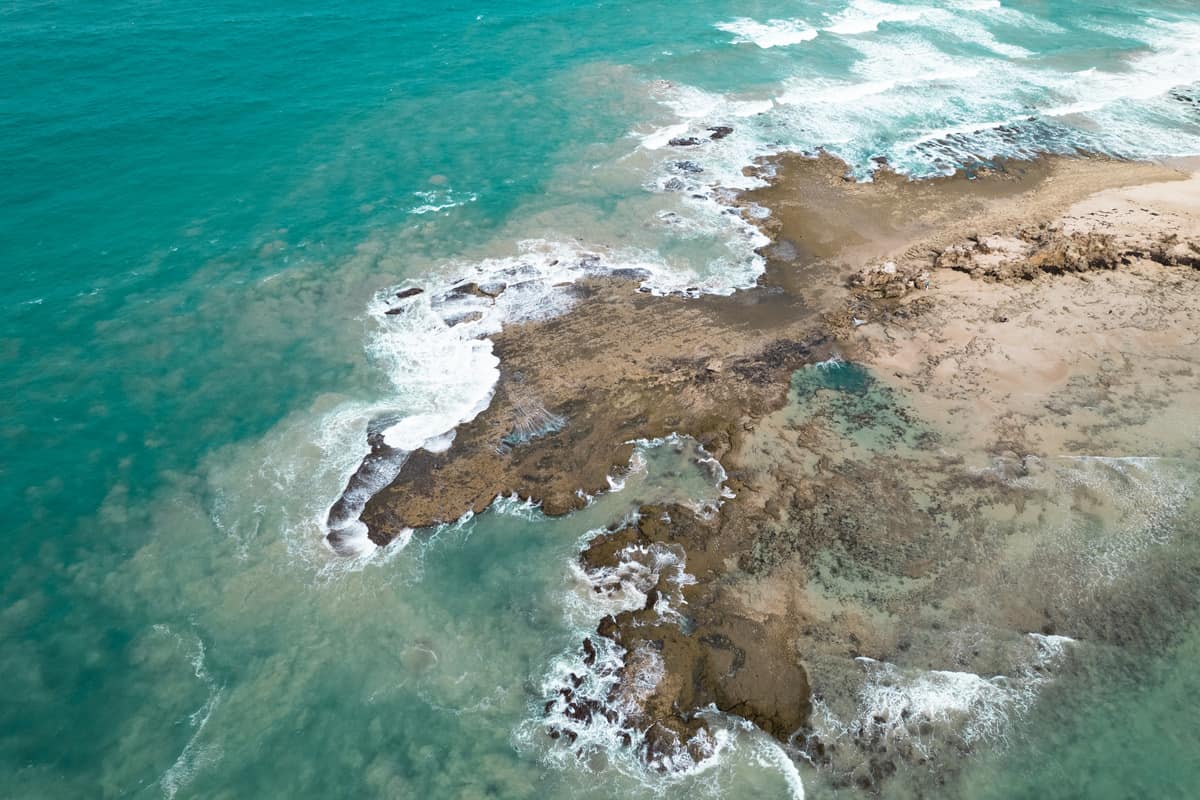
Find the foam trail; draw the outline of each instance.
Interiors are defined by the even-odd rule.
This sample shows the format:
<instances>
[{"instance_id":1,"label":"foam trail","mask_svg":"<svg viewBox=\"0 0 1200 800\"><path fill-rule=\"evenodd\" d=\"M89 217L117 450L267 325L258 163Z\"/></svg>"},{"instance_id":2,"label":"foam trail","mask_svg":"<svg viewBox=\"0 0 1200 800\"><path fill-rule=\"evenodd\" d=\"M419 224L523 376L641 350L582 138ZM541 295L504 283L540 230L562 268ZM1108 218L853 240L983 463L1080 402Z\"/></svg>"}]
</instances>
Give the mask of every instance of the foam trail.
<instances>
[{"instance_id":1,"label":"foam trail","mask_svg":"<svg viewBox=\"0 0 1200 800\"><path fill-rule=\"evenodd\" d=\"M831 33L847 36L876 32L881 24L891 22L916 22L933 9L910 6L901 6L870 0L858 0L834 16L824 30Z\"/></svg>"},{"instance_id":2,"label":"foam trail","mask_svg":"<svg viewBox=\"0 0 1200 800\"><path fill-rule=\"evenodd\" d=\"M478 196L473 193L460 196L448 191L444 192L422 191L413 194L423 202L409 209L408 214L418 216L444 211L478 201Z\"/></svg>"},{"instance_id":3,"label":"foam trail","mask_svg":"<svg viewBox=\"0 0 1200 800\"><path fill-rule=\"evenodd\" d=\"M760 765L766 768L776 770L784 777L791 800L805 800L806 795L802 778L793 760L775 740L760 731L754 731L754 743L757 759Z\"/></svg>"},{"instance_id":4,"label":"foam trail","mask_svg":"<svg viewBox=\"0 0 1200 800\"><path fill-rule=\"evenodd\" d=\"M734 43L750 43L764 49L802 43L817 38L818 32L799 20L772 19L765 23L761 23L749 18L742 17L726 22L716 24L715 28L735 35Z\"/></svg>"},{"instance_id":5,"label":"foam trail","mask_svg":"<svg viewBox=\"0 0 1200 800\"><path fill-rule=\"evenodd\" d=\"M205 647L203 641L196 635L190 643L181 636L172 632L168 626L160 624L153 627L155 632L173 637L180 648L186 647L194 676L208 686L209 693L205 703L187 718L194 732L174 762L160 777L159 784L163 794L168 800L173 800L179 791L187 786L201 769L214 764L220 759L222 752L220 747L214 744L204 745L201 740L205 730L224 693L224 686L218 686L207 670L205 659Z\"/></svg>"}]
</instances>

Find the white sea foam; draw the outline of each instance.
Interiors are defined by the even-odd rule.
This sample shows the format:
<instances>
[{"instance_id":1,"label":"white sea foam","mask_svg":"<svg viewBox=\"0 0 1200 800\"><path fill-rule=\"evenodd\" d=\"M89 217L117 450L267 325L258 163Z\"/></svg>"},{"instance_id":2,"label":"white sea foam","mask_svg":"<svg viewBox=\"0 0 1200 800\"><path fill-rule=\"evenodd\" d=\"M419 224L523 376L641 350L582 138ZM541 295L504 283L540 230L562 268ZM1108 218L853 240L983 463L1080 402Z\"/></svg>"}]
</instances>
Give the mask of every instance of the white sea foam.
<instances>
[{"instance_id":1,"label":"white sea foam","mask_svg":"<svg viewBox=\"0 0 1200 800\"><path fill-rule=\"evenodd\" d=\"M699 184L748 188L740 169L757 158L788 150L812 153L822 148L849 161L856 177L869 178L875 156L885 157L895 169L920 175L947 174L962 166L999 157L1026 158L1049 152L1093 151L1140 158L1200 153L1200 136L1189 106L1170 99L1169 90L1193 85L1200 70L1200 26L1191 21L1147 21L1106 32L1144 43L1144 49L1130 52L1123 65L1068 72L1052 62L1028 58L1030 51L999 37L1024 29L1063 34L1061 27L1035 15L992 2L959 1L952 6L891 4L880 0L855 0L822 21L813 19L808 26L839 37L859 55L843 74L823 74L798 61L796 74L774 98L715 94L673 85L661 96L675 114L671 137L656 139L660 147L673 137L699 139L699 146L687 152L687 158L703 169L702 180L681 178L686 193ZM705 142L704 126L733 120L736 106L762 104L757 114L744 118L735 135L718 142ZM970 55L944 45L947 36L984 51ZM664 171L659 186L672 182Z\"/></svg>"},{"instance_id":2,"label":"white sea foam","mask_svg":"<svg viewBox=\"0 0 1200 800\"><path fill-rule=\"evenodd\" d=\"M1061 635L1049 635L1038 633L1030 633L1026 636L1034 643L1036 650L1035 654L1031 662L1031 666L1036 669L1052 667L1066 654L1067 648L1077 643L1075 639Z\"/></svg>"},{"instance_id":3,"label":"white sea foam","mask_svg":"<svg viewBox=\"0 0 1200 800\"><path fill-rule=\"evenodd\" d=\"M205 657L205 646L203 640L196 636L185 637L174 632L166 625L160 624L153 626L156 633L172 637L178 646L185 651L195 677L205 684L208 690L207 700L188 716L188 723L194 732L172 765L160 776L159 783L163 795L170 800L191 782L199 771L216 763L221 758L222 752L220 745L203 742L203 735L212 715L221 702L224 691L208 672Z\"/></svg>"},{"instance_id":4,"label":"white sea foam","mask_svg":"<svg viewBox=\"0 0 1200 800\"><path fill-rule=\"evenodd\" d=\"M1055 87L1074 96L1071 101L1052 106L1041 113L1057 116L1090 113L1128 101L1144 102L1164 97L1171 89L1193 83L1200 74L1200 23L1153 23L1137 34L1151 47L1150 51L1128 59L1128 70L1117 72L1089 69L1061 76L1061 83Z\"/></svg>"},{"instance_id":5,"label":"white sea foam","mask_svg":"<svg viewBox=\"0 0 1200 800\"><path fill-rule=\"evenodd\" d=\"M515 494L503 495L495 499L489 509L492 513L510 517L520 518L531 522L537 520L543 519L540 512L540 504L529 498L522 498Z\"/></svg>"},{"instance_id":6,"label":"white sea foam","mask_svg":"<svg viewBox=\"0 0 1200 800\"><path fill-rule=\"evenodd\" d=\"M435 213L475 202L479 199L475 193L459 194L448 191L424 191L413 193L422 202L408 210L408 214L416 216Z\"/></svg>"},{"instance_id":7,"label":"white sea foam","mask_svg":"<svg viewBox=\"0 0 1200 800\"><path fill-rule=\"evenodd\" d=\"M763 49L799 44L817 38L818 32L800 20L772 19L762 23L750 18L743 17L716 24L715 28L735 35L733 43L752 43Z\"/></svg>"},{"instance_id":8,"label":"white sea foam","mask_svg":"<svg viewBox=\"0 0 1200 800\"><path fill-rule=\"evenodd\" d=\"M805 800L806 795L802 778L792 757L772 738L759 731L753 731L754 755L761 767L778 771L784 778L790 800Z\"/></svg>"},{"instance_id":9,"label":"white sea foam","mask_svg":"<svg viewBox=\"0 0 1200 800\"><path fill-rule=\"evenodd\" d=\"M618 552L616 565L589 570L576 563L570 567L576 582L577 601L569 606L581 624L591 621L592 627L601 617L644 608L651 590L658 589L654 610L661 621L677 621L682 618L681 609L686 603L682 594L683 587L696 582L694 577L686 572L684 553L679 546L654 543L647 545L630 545Z\"/></svg>"},{"instance_id":10,"label":"white sea foam","mask_svg":"<svg viewBox=\"0 0 1200 800\"><path fill-rule=\"evenodd\" d=\"M817 369L836 369L841 367L847 363L843 357L835 353L825 360L816 363L811 366Z\"/></svg>"},{"instance_id":11,"label":"white sea foam","mask_svg":"<svg viewBox=\"0 0 1200 800\"><path fill-rule=\"evenodd\" d=\"M1053 671L1074 641L1066 636L1026 635L1029 652L1012 674L987 677L968 672L910 669L864 657L856 659L865 672L857 697L857 710L852 718L840 719L822 699L815 700L813 716L814 738L825 744L842 741L873 749L881 741L897 747L900 753L911 752L916 760L936 769L942 748L967 751L979 744L1002 745L1007 742L1015 720L1030 710L1040 688L1053 677Z\"/></svg>"},{"instance_id":12,"label":"white sea foam","mask_svg":"<svg viewBox=\"0 0 1200 800\"><path fill-rule=\"evenodd\" d=\"M1011 58L1025 58L1032 54L1025 48L999 41L983 24L969 16L964 16L963 11L975 11L984 9L959 9L955 11L943 8L924 6L900 5L874 0L853 0L848 7L831 17L827 26L823 30L843 36L854 36L878 32L881 24L896 23L932 28L942 34L954 36L986 48L995 53Z\"/></svg>"},{"instance_id":13,"label":"white sea foam","mask_svg":"<svg viewBox=\"0 0 1200 800\"><path fill-rule=\"evenodd\" d=\"M874 95L882 95L895 89L898 85L898 80L870 80L859 82L824 80L807 80L791 82L776 101L785 106L835 104L854 105Z\"/></svg>"},{"instance_id":14,"label":"white sea foam","mask_svg":"<svg viewBox=\"0 0 1200 800\"><path fill-rule=\"evenodd\" d=\"M871 663L867 666L870 674L860 697L863 711L856 721L867 731L889 737L898 736L914 740L918 749L927 757L932 755L920 731L922 725L937 724L957 727L963 743L968 746L981 739L1000 740L1007 735L1010 712L1023 701L1022 687L1013 685L1004 677L984 678L974 673L934 670L906 678L894 665Z\"/></svg>"},{"instance_id":15,"label":"white sea foam","mask_svg":"<svg viewBox=\"0 0 1200 800\"><path fill-rule=\"evenodd\" d=\"M684 122L666 126L652 131L639 137L642 147L651 150L657 150L667 147L671 139L682 136L688 132L690 127L689 123Z\"/></svg>"},{"instance_id":16,"label":"white sea foam","mask_svg":"<svg viewBox=\"0 0 1200 800\"><path fill-rule=\"evenodd\" d=\"M896 5L875 0L854 0L849 6L831 17L828 24L823 30L840 35L855 35L878 31L880 24L891 22L915 22L932 10L924 7Z\"/></svg>"}]
</instances>

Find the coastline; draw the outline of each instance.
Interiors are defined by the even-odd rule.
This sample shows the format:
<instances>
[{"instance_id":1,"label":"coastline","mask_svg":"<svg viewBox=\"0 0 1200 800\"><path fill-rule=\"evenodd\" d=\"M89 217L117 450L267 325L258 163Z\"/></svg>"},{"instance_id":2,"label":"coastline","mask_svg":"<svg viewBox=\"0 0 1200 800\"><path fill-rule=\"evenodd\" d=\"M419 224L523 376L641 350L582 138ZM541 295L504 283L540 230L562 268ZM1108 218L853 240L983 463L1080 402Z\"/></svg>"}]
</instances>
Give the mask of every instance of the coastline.
<instances>
[{"instance_id":1,"label":"coastline","mask_svg":"<svg viewBox=\"0 0 1200 800\"><path fill-rule=\"evenodd\" d=\"M594 278L575 285L575 306L556 317L509 326L494 338L502 372L490 407L460 428L445 453L414 452L392 484L369 500L361 518L379 545L404 532L482 511L500 494L535 500L551 516L579 508L629 464L633 441L678 433L694 437L726 470L733 498L710 520L684 507L646 507L636 523L593 540L580 559L590 571L618 567L627 554L656 544L681 549L691 583L652 586L645 608L598 620L597 635L626 652L618 686L639 686L653 672L653 691L580 703L567 691L548 730L554 739L604 713L604 700L639 709L629 717L629 741L660 767L683 751L694 761L705 756L707 722L695 712L709 705L747 719L848 783L871 789L896 771L969 753L972 703L992 691L981 675L1002 675L1032 691L1071 641L1095 636L1105 585L1055 589L1055 575L1088 573L1046 523L1071 516L1061 487L1073 481L1116 482L1108 457L1182 457L1171 435L1200 388L1186 322L1200 319L1191 243L1200 243L1199 180L1176 167L1098 159L1044 159L966 176L913 182L883 170L872 184L847 183L836 159L784 156L770 187L745 193L737 203L768 209L767 271L757 287L726 297L646 297L629 277ZM881 686L925 686L933 675L957 674L968 703L947 720L909 700L907 718L877 720L860 702ZM1089 512L1129 528L1131 512L1090 497ZM670 592L687 605L687 626L663 613L659 600ZM913 746L917 724L937 729L933 745ZM998 704L1028 700L1023 691L997 694ZM1079 260L1076 236L1096 246ZM964 642L964 619L980 641ZM1165 376L1158 393L1143 388Z\"/></svg>"},{"instance_id":2,"label":"coastline","mask_svg":"<svg viewBox=\"0 0 1200 800\"><path fill-rule=\"evenodd\" d=\"M837 3L624 5L533 0L516 4L140 4L115 15L105 6L21 2L6 8L5 256L3 487L12 505L0 626L10 698L0 715L0 797L323 798L694 800L1191 796L1199 783L1200 445L1192 256L1185 227L1200 155L1200 3L841 0Z\"/></svg>"},{"instance_id":3,"label":"coastline","mask_svg":"<svg viewBox=\"0 0 1200 800\"><path fill-rule=\"evenodd\" d=\"M756 287L724 296L647 296L634 292L640 274L589 278L571 286L574 306L545 320L512 324L493 337L502 372L491 407L457 429L455 444L447 454L414 453L392 484L369 502L362 519L374 531L423 527L456 519L468 510L480 513L497 495L514 494L539 501L551 516L580 507L579 491L591 495L607 487L607 476L623 468L630 453L627 440L665 436L679 423L709 437L706 446L725 449L698 419L733 418L708 397L674 398L670 393L695 382L727 384L726 373L733 373L732 404L750 401L747 417L763 412L762 393L749 386L767 385L766 372L785 373L808 360L822 360L842 329L828 330L848 297L842 273L853 266L962 238L985 226L1014 226L1026 219L1048 218L1071 203L1106 187L1182 177L1180 170L1142 163L1052 157L974 180L960 176L913 181L886 171L867 184L844 180L846 166L830 156L777 158L784 174L769 187L744 193L737 203L771 209L771 216L758 224L772 239L763 250L768 268ZM589 439L587 457L573 461L563 447L539 469L531 469L527 453L572 442L584 426L566 426L566 437L547 437L531 448L492 454L513 460L509 468L489 455L530 408L557 406L589 415L589 424L614 425L614 431ZM951 200L914 222L910 212L929 208L941 192ZM837 234L823 245L796 245L825 235L826 228ZM777 387L767 405L781 402L784 391ZM374 533L380 544L391 538L385 533ZM410 484L421 488L404 494L401 487Z\"/></svg>"}]
</instances>

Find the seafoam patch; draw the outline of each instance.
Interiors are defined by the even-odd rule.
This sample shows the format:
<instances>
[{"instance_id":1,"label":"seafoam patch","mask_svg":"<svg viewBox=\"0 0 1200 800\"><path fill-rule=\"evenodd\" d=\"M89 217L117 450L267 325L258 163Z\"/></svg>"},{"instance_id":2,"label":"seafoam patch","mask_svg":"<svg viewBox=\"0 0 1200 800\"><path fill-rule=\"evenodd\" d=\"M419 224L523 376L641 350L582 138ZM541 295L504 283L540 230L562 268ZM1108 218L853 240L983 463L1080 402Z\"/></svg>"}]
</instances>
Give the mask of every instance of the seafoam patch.
<instances>
[{"instance_id":1,"label":"seafoam patch","mask_svg":"<svg viewBox=\"0 0 1200 800\"><path fill-rule=\"evenodd\" d=\"M661 126L672 134L654 138L660 148L673 138L699 141L693 159L710 174L715 171L738 181L740 169L781 151L813 153L823 149L848 161L856 177L869 179L880 158L894 169L923 178L998 158L1024 158L1046 153L1098 152L1134 158L1193 154L1200 146L1193 118L1168 96L1171 89L1192 84L1197 71L1199 25L1189 20L1148 20L1104 32L1143 44L1119 64L1074 72L1036 58L1012 38L1011 32L1029 30L1051 35L1067 33L1063 28L1038 16L986 0L960 0L951 6L890 3L879 0L853 0L822 18L760 22L746 18L720 23L741 42L771 44L771 36L790 29L834 38L857 53L847 69L822 71L798 60L796 73L774 97L762 92L722 95L671 84L667 101L678 117ZM735 142L706 143L705 125L724 124L736 118L736 107L760 105L739 129ZM1087 28L1087 19L1073 23Z\"/></svg>"},{"instance_id":2,"label":"seafoam patch","mask_svg":"<svg viewBox=\"0 0 1200 800\"><path fill-rule=\"evenodd\" d=\"M742 17L716 24L715 28L734 35L733 44L750 43L764 49L794 45L809 41L818 37L818 32L801 20L793 19L771 19L764 23L747 17Z\"/></svg>"},{"instance_id":3,"label":"seafoam patch","mask_svg":"<svg viewBox=\"0 0 1200 800\"><path fill-rule=\"evenodd\" d=\"M864 671L852 716L839 717L819 695L813 700L812 731L803 743L806 752L839 752L832 760L834 769L849 771L873 753L883 752L935 770L946 754L969 752L980 744L1006 745L1015 721L1030 710L1040 688L1048 681L1074 640L1067 637L1029 634L1025 638L1026 658L1012 674L987 677L968 672L913 669L864 657L855 659Z\"/></svg>"}]
</instances>

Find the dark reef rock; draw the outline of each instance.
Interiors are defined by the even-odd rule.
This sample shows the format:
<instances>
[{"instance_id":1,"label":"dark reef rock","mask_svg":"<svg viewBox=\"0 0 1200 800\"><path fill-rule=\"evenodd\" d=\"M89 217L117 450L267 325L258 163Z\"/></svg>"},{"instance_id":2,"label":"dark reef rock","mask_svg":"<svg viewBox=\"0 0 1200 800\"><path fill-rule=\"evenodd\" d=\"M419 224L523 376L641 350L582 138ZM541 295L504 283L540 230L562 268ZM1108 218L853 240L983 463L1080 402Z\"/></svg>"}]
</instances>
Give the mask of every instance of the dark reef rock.
<instances>
[{"instance_id":1,"label":"dark reef rock","mask_svg":"<svg viewBox=\"0 0 1200 800\"><path fill-rule=\"evenodd\" d=\"M696 713L709 705L749 720L782 741L807 724L810 708L808 676L794 650L774 631L753 620L727 613L714 599L720 587L703 581L680 588L665 571L647 591L643 607L601 619L596 633L615 642L626 650L620 681L608 701L617 707L634 710L628 722L629 742L636 743L642 758L652 766L662 765L685 753L696 761L704 757L704 737L697 736L707 725ZM580 558L588 570L618 566L630 548L668 547L682 555L688 573L706 575L719 568L720 555L705 548L718 522L701 518L687 508L675 507L642 507L637 524L596 538ZM661 613L663 599L672 608L687 608L687 620ZM589 639L583 645L585 663L593 663L595 650ZM567 706L566 711L571 718L580 721L580 710ZM657 681L652 690L634 689Z\"/></svg>"},{"instance_id":2,"label":"dark reef rock","mask_svg":"<svg viewBox=\"0 0 1200 800\"><path fill-rule=\"evenodd\" d=\"M499 281L485 284L480 284L473 282L467 282L453 287L447 292L447 297L474 296L484 298L493 299L503 292L507 285Z\"/></svg>"},{"instance_id":3,"label":"dark reef rock","mask_svg":"<svg viewBox=\"0 0 1200 800\"><path fill-rule=\"evenodd\" d=\"M671 164L671 168L679 172L689 174L699 174L704 172L704 168L692 161L676 161Z\"/></svg>"}]
</instances>

